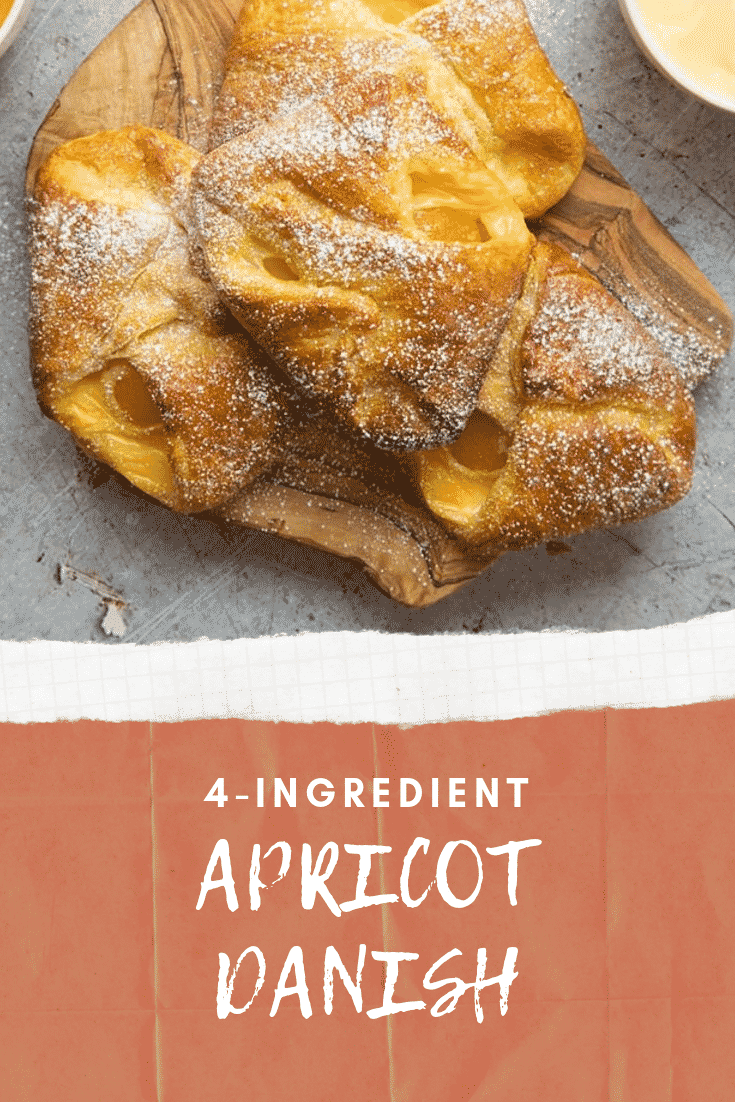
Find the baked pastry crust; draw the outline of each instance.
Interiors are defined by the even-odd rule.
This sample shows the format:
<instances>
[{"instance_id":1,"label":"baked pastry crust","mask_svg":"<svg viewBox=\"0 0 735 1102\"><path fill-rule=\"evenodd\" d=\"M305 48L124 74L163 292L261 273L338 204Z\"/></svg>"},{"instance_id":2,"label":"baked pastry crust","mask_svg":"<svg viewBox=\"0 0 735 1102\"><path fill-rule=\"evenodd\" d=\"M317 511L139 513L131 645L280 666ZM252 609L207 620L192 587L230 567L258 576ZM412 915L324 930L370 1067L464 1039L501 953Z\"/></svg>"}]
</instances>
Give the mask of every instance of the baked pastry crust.
<instances>
[{"instance_id":1,"label":"baked pastry crust","mask_svg":"<svg viewBox=\"0 0 735 1102\"><path fill-rule=\"evenodd\" d=\"M585 142L579 116L538 45L521 3L474 0L423 9L421 3L348 0L249 0L243 7L228 56L224 84L213 121L210 153L194 174L195 206L204 256L213 281L237 318L303 391L330 407L342 421L381 447L397 451L434 447L456 438L471 414L486 368L519 290L531 243L523 216L538 214L564 194L582 165Z\"/></svg>"},{"instance_id":2,"label":"baked pastry crust","mask_svg":"<svg viewBox=\"0 0 735 1102\"><path fill-rule=\"evenodd\" d=\"M189 257L189 182L199 154L174 138L143 126L78 139L55 150L40 171L30 211L32 277L30 326L34 381L43 411L69 429L86 451L114 467L140 488L178 511L191 512L211 508L229 499L272 463L282 408L262 357L243 335L227 332L227 314L210 283L196 271Z\"/></svg>"},{"instance_id":3,"label":"baked pastry crust","mask_svg":"<svg viewBox=\"0 0 735 1102\"><path fill-rule=\"evenodd\" d=\"M396 451L433 446L457 437L472 410L489 360L520 288L531 240L519 210L500 182L448 132L444 146L425 137L419 150L404 142L401 166L380 164L325 105L312 105L303 113L236 138L206 156L194 174L194 204L205 261L215 285L241 323L305 393L332 409L346 425L380 446ZM409 204L401 201L414 175L422 183L428 165L465 189L474 241L442 240L443 227L417 227ZM396 135L402 121L414 132L408 97L403 96L386 139Z\"/></svg>"},{"instance_id":4,"label":"baked pastry crust","mask_svg":"<svg viewBox=\"0 0 735 1102\"><path fill-rule=\"evenodd\" d=\"M638 520L675 503L690 490L695 447L695 415L692 397L658 345L634 317L560 247L537 242L522 294L492 363L467 430L452 447L416 454L409 462L426 503L453 534L472 544L498 553L568 536L584 530Z\"/></svg>"},{"instance_id":5,"label":"baked pastry crust","mask_svg":"<svg viewBox=\"0 0 735 1102\"><path fill-rule=\"evenodd\" d=\"M504 183L527 219L538 217L566 193L582 167L586 142L579 112L540 47L521 0L445 0L431 5L415 0L245 0L227 57L225 77L212 123L211 146L215 147L261 124L272 125L280 116L293 114L314 101L332 104L350 88L357 90L367 80L390 83L402 75L412 82L412 94L425 96L437 113L449 120L474 154ZM350 126L349 107L341 120Z\"/></svg>"}]
</instances>

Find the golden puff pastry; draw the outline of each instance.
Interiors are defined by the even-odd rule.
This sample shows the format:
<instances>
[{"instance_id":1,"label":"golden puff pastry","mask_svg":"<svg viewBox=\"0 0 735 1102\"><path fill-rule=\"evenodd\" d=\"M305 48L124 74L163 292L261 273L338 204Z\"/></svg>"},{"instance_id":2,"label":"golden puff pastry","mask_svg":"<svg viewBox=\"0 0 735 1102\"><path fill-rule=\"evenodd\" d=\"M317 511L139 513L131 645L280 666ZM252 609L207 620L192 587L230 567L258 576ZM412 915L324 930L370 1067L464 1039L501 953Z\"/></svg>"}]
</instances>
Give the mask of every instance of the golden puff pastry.
<instances>
[{"instance_id":1,"label":"golden puff pastry","mask_svg":"<svg viewBox=\"0 0 735 1102\"><path fill-rule=\"evenodd\" d=\"M115 468L141 489L181 512L209 509L231 498L272 462L282 409L260 355L243 335L228 332L226 313L211 285L194 270L189 255L189 181L199 154L174 138L143 126L74 140L53 152L39 174L30 212L32 273L31 345L35 386L43 411L69 429L83 449Z\"/></svg>"},{"instance_id":2,"label":"golden puff pastry","mask_svg":"<svg viewBox=\"0 0 735 1102\"><path fill-rule=\"evenodd\" d=\"M375 128L386 126L385 94L398 77L403 79L415 99L426 99L436 113L445 119L474 153L505 184L527 219L540 216L566 193L581 169L586 142L579 112L541 50L521 0L450 0L428 5L420 0L245 0L227 58L225 77L212 125L210 144L214 147L261 124L270 124L315 102L342 103L341 123L370 146ZM373 113L354 118L347 90L371 96Z\"/></svg>"},{"instance_id":3,"label":"golden puff pastry","mask_svg":"<svg viewBox=\"0 0 735 1102\"><path fill-rule=\"evenodd\" d=\"M497 553L575 534L584 530L638 520L677 502L690 488L695 446L695 417L692 399L677 372L665 359L656 341L598 282L557 245L536 244L524 290L498 348L468 427L452 447L415 454L409 462L427 504L453 534L485 551Z\"/></svg>"},{"instance_id":4,"label":"golden puff pastry","mask_svg":"<svg viewBox=\"0 0 735 1102\"><path fill-rule=\"evenodd\" d=\"M414 94L405 74L336 95L333 106L316 102L223 144L203 159L193 176L193 196L200 241L210 277L236 317L303 391L334 411L342 422L379 446L396 451L437 446L457 437L472 410L488 363L519 292L532 241L520 211L502 182L484 165L426 99ZM348 129L341 120L348 107L353 124ZM372 126L370 141L355 135Z\"/></svg>"}]
</instances>

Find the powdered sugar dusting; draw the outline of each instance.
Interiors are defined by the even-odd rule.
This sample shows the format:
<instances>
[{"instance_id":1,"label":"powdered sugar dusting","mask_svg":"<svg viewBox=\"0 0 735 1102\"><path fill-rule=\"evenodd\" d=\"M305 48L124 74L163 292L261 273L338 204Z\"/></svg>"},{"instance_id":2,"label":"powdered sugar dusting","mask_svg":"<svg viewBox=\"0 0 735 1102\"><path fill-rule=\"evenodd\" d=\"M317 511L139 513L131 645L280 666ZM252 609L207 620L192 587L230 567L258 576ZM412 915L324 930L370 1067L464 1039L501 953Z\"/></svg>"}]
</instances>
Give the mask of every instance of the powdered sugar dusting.
<instances>
[{"instance_id":1,"label":"powdered sugar dusting","mask_svg":"<svg viewBox=\"0 0 735 1102\"><path fill-rule=\"evenodd\" d=\"M534 251L529 276L516 312L532 319L526 327L517 365L505 378L505 387L514 392L512 403L502 391L502 373L484 396L483 411L492 417L494 403L517 410L513 426L507 425L508 443L504 467L486 484L484 504L471 494L468 510L452 508L451 529L474 545L513 547L568 536L589 528L612 525L642 518L672 504L687 492L691 482L695 440L693 403L674 367L666 361L656 340L603 288L558 247L540 243ZM418 474L429 502L438 487L440 510L450 499L441 482L442 465L457 468L457 458L444 459L440 453L419 465ZM458 480L474 477L459 464ZM501 432L490 422L485 432Z\"/></svg>"},{"instance_id":2,"label":"powdered sugar dusting","mask_svg":"<svg viewBox=\"0 0 735 1102\"><path fill-rule=\"evenodd\" d=\"M280 407L266 369L256 361L246 338L225 333L226 310L212 287L190 265L188 232L181 219L187 217L188 154L176 162L177 144L167 137L162 156L174 209L144 200L140 209L115 203L116 163L107 161L108 147L117 142L121 160L156 133L140 128L99 137L100 152L91 138L65 146L46 168L36 198L30 205L32 271L31 290L31 332L35 382L44 408L77 434L83 446L114 464L136 482L135 447L143 448L142 486L150 488L144 464L169 463L175 488L168 491L162 474L157 477L165 501L181 509L205 508L232 495L273 460L271 438L280 418ZM75 149L87 165L91 150L99 153L98 170L101 179L106 172L111 200L85 198L64 190L68 163L74 164ZM118 396L127 388L138 404L134 415Z\"/></svg>"},{"instance_id":3,"label":"powdered sugar dusting","mask_svg":"<svg viewBox=\"0 0 735 1102\"><path fill-rule=\"evenodd\" d=\"M242 323L307 392L332 404L343 418L380 445L394 450L432 446L457 436L472 411L490 353L497 341L519 287L529 237L522 218L507 192L421 97L410 95L404 78L399 79L382 105L361 89L351 88L329 108L323 103L310 104L297 115L252 130L209 154L195 174L195 209L210 272ZM487 244L434 240L413 222L410 169L415 165L429 171L432 163L474 186L476 217L483 216ZM299 277L290 283L269 279L259 264L262 250L270 250ZM427 130L419 121L435 115L437 126ZM445 203L455 203L448 174Z\"/></svg>"}]
</instances>

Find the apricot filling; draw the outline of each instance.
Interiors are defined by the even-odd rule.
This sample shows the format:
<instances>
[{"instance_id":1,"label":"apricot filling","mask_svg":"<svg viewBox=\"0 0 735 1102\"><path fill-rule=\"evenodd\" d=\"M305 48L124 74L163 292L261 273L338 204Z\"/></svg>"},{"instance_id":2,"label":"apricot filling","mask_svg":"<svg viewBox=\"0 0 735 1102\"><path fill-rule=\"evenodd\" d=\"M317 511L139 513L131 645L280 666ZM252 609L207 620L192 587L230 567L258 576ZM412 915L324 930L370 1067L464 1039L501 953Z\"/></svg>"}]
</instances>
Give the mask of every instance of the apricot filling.
<instances>
[{"instance_id":1,"label":"apricot filling","mask_svg":"<svg viewBox=\"0 0 735 1102\"><path fill-rule=\"evenodd\" d=\"M410 176L412 189L413 216L415 225L433 239L448 242L481 243L489 241L491 236L483 220L483 210L490 211L497 203L497 197L469 183L466 187L451 174L412 172Z\"/></svg>"},{"instance_id":2,"label":"apricot filling","mask_svg":"<svg viewBox=\"0 0 735 1102\"><path fill-rule=\"evenodd\" d=\"M159 411L144 379L126 359L115 359L108 362L104 369L80 380L57 404L57 416L97 458L110 465L140 489L170 505L175 496L168 437Z\"/></svg>"},{"instance_id":3,"label":"apricot filling","mask_svg":"<svg viewBox=\"0 0 735 1102\"><path fill-rule=\"evenodd\" d=\"M367 0L366 5L377 16L387 23L396 25L402 22L434 2L434 0Z\"/></svg>"},{"instance_id":4,"label":"apricot filling","mask_svg":"<svg viewBox=\"0 0 735 1102\"><path fill-rule=\"evenodd\" d=\"M471 416L463 433L451 446L417 454L418 476L420 487L429 508L439 517L452 525L466 525L482 510L506 462L509 437L491 417L476 410Z\"/></svg>"}]
</instances>

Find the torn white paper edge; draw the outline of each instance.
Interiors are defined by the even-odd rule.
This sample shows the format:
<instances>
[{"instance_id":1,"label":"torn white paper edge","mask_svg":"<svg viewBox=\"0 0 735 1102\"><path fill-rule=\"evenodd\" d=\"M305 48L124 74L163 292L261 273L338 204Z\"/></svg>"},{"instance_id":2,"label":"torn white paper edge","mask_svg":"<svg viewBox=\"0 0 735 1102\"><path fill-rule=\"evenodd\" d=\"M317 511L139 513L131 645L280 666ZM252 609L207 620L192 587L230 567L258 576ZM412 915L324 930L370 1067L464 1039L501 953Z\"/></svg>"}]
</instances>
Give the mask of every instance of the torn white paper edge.
<instances>
[{"instance_id":1,"label":"torn white paper edge","mask_svg":"<svg viewBox=\"0 0 735 1102\"><path fill-rule=\"evenodd\" d=\"M87 718L109 721L176 721L217 717L304 722L322 721L413 725L456 720L499 720L572 709L660 707L735 697L735 610L657 629L600 633L559 632L477 636L358 633L319 633L247 640L112 646L61 642L0 643L0 721L22 723Z\"/></svg>"}]
</instances>

